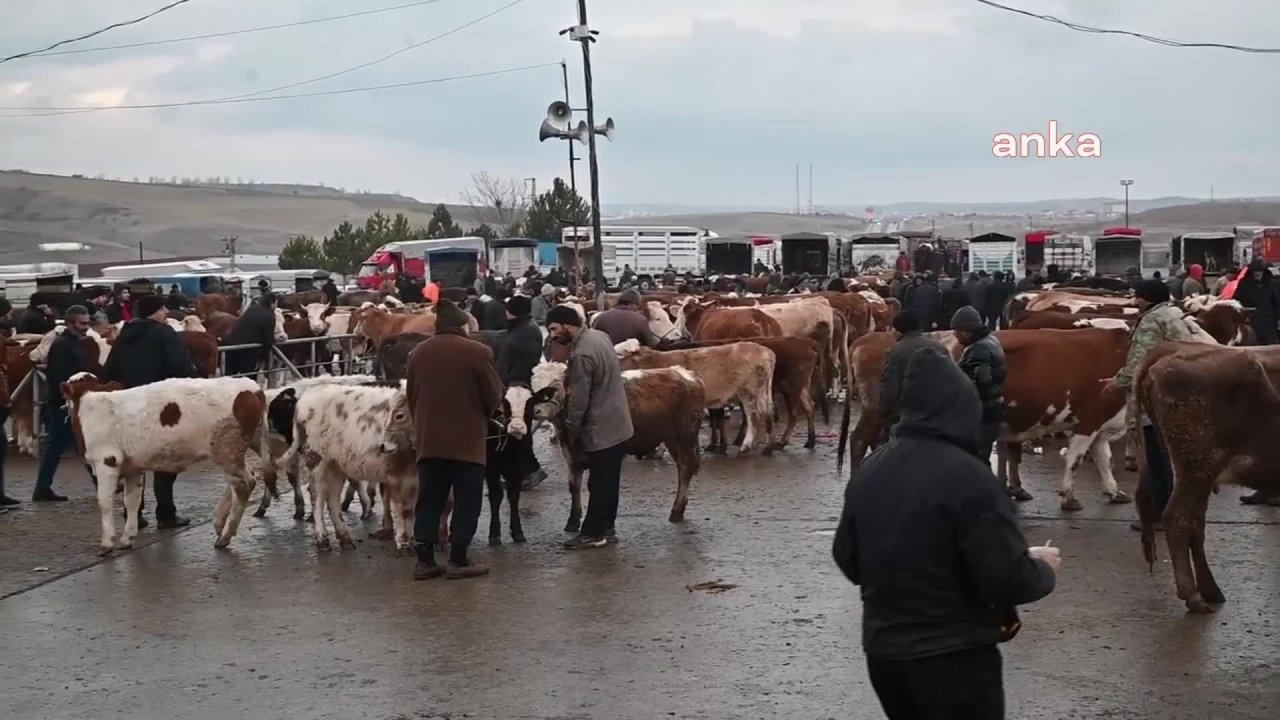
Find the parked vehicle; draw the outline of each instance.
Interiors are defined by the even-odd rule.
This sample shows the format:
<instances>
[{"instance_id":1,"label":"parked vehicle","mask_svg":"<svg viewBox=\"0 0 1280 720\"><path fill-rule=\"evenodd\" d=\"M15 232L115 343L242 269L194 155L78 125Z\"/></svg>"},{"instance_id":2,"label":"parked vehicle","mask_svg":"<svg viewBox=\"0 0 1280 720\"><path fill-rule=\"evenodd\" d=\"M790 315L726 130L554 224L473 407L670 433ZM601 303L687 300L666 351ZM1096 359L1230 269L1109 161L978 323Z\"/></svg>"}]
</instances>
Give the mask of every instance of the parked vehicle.
<instances>
[{"instance_id":1,"label":"parked vehicle","mask_svg":"<svg viewBox=\"0 0 1280 720\"><path fill-rule=\"evenodd\" d=\"M76 266L63 263L36 263L0 266L0 295L7 299L15 308L27 305L32 295L38 292L71 292L75 283Z\"/></svg>"},{"instance_id":2,"label":"parked vehicle","mask_svg":"<svg viewBox=\"0 0 1280 720\"><path fill-rule=\"evenodd\" d=\"M601 243L604 254L603 270L609 283L616 283L624 267L628 264L636 274L636 282L643 286L646 281L656 282L669 266L680 276L690 273L702 277L705 273L705 240L716 235L706 230L687 226L606 226L601 228ZM563 232L563 248L561 252L561 266L571 267L575 246L580 254L584 266L591 267L592 230L588 225L575 228L565 228Z\"/></svg>"},{"instance_id":3,"label":"parked vehicle","mask_svg":"<svg viewBox=\"0 0 1280 720\"><path fill-rule=\"evenodd\" d=\"M783 273L800 275L806 273L812 276L825 277L834 272L839 273L847 266L844 256L844 243L840 237L833 233L818 233L801 232L781 236L780 241Z\"/></svg>"},{"instance_id":4,"label":"parked vehicle","mask_svg":"<svg viewBox=\"0 0 1280 720\"><path fill-rule=\"evenodd\" d=\"M539 244L537 240L526 238L503 238L490 241L489 245L491 258L491 266L499 276L509 272L517 278L522 276L528 269L530 265L539 266Z\"/></svg>"},{"instance_id":5,"label":"parked vehicle","mask_svg":"<svg viewBox=\"0 0 1280 720\"><path fill-rule=\"evenodd\" d=\"M1234 265L1239 265L1241 261L1238 251L1235 232L1201 232L1185 233L1174 236L1170 242L1170 271L1175 273L1181 271L1194 264L1200 265L1207 276L1217 276L1223 274Z\"/></svg>"},{"instance_id":6,"label":"parked vehicle","mask_svg":"<svg viewBox=\"0 0 1280 720\"><path fill-rule=\"evenodd\" d=\"M1104 229L1102 236L1094 239L1093 259L1096 272L1104 276L1113 277L1122 277L1128 268L1138 267L1144 277L1148 277L1156 270L1166 271L1168 267L1167 257L1164 262L1159 262L1157 254L1144 253L1141 229L1122 227Z\"/></svg>"},{"instance_id":7,"label":"parked vehicle","mask_svg":"<svg viewBox=\"0 0 1280 720\"><path fill-rule=\"evenodd\" d=\"M968 272L986 271L989 275L997 271L1004 273L1013 272L1018 278L1026 275L1025 247L1014 237L992 232L970 238L968 242Z\"/></svg>"},{"instance_id":8,"label":"parked vehicle","mask_svg":"<svg viewBox=\"0 0 1280 720\"><path fill-rule=\"evenodd\" d=\"M896 234L874 233L853 234L848 240L848 267L858 274L872 274L894 269L899 253L906 249L907 243L904 238Z\"/></svg>"},{"instance_id":9,"label":"parked vehicle","mask_svg":"<svg viewBox=\"0 0 1280 720\"><path fill-rule=\"evenodd\" d=\"M411 278L424 280L427 272L425 265L426 254L430 249L453 245L470 247L474 245L480 247L483 255L484 239L477 237L436 239L404 241L388 243L379 248L363 262L357 274L356 285L363 289L377 289L388 280L394 283L400 275L406 275Z\"/></svg>"}]
</instances>

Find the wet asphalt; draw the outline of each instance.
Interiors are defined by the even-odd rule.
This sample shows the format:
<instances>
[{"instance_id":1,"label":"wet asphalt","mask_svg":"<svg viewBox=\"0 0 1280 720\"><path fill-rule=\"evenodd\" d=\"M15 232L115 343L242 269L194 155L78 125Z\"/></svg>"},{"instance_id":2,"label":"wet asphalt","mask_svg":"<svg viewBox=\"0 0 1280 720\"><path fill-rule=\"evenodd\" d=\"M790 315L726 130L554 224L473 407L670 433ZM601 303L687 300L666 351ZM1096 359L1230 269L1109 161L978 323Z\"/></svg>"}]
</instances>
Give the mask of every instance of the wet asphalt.
<instances>
[{"instance_id":1,"label":"wet asphalt","mask_svg":"<svg viewBox=\"0 0 1280 720\"><path fill-rule=\"evenodd\" d=\"M99 522L83 470L66 461L57 488L75 498L64 506L26 506L0 520L0 719L112 720L269 718L350 719L881 718L859 647L860 600L829 559L845 478L835 472L834 438L828 433L813 452L796 446L773 457L707 457L696 481L686 523L672 526L666 519L674 489L674 468L666 459L625 462L618 546L574 554L560 549L568 503L561 461L544 446L539 451L552 479L523 497L527 545L486 546L487 506L472 557L493 567L491 576L477 580L412 582L412 560L393 557L390 543L369 539L355 513L347 515L359 543L355 551L316 552L309 525L293 521L291 503L275 503L266 519L247 517L229 551L215 551L209 517L222 484L216 472L189 472L176 486L180 510L196 521L185 532L143 530L140 546L101 562L94 555ZM1004 650L1009 718L1280 718L1280 509L1243 507L1231 488L1211 500L1207 552L1228 601L1215 616L1190 616L1175 595L1165 549L1150 576L1129 523L1134 506L1108 506L1091 469L1082 470L1076 488L1086 510L1064 517L1055 494L1061 461L1053 452L1028 458L1023 478L1036 499L1019 507L1028 539L1061 547L1064 565L1055 594L1022 610L1024 629ZM32 463L12 456L8 465L11 494L29 497ZM719 593L689 588L713 580L734 586ZM1135 475L1118 471L1123 489L1132 492Z\"/></svg>"}]
</instances>

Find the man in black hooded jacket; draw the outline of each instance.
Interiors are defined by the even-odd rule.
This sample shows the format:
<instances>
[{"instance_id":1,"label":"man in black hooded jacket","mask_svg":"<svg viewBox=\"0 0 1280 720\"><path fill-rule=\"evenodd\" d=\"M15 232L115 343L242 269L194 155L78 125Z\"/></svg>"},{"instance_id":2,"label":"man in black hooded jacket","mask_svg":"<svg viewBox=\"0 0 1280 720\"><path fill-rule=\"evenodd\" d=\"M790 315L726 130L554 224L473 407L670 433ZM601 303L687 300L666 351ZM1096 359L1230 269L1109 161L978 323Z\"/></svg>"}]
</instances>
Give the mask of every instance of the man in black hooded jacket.
<instances>
[{"instance_id":1,"label":"man in black hooded jacket","mask_svg":"<svg viewBox=\"0 0 1280 720\"><path fill-rule=\"evenodd\" d=\"M901 419L890 439L861 465L847 486L843 511L833 546L834 559L848 579L862 589L863 640L871 681L890 720L946 718L1004 719L1001 657L997 644L1012 637L1017 627L1016 606L1040 600L1053 590L1058 559L1052 548L1028 548L1015 518L1011 503L985 463L977 457L981 409L974 385L942 349L922 348L911 356L901 400Z\"/></svg>"},{"instance_id":2,"label":"man in black hooded jacket","mask_svg":"<svg viewBox=\"0 0 1280 720\"><path fill-rule=\"evenodd\" d=\"M137 305L139 316L125 323L101 372L103 382L119 382L127 389L141 386L173 378L195 377L195 369L189 352L174 330L166 324L167 312L163 296L147 295L139 299ZM173 486L176 480L175 473L153 472L153 486L156 502L156 516L159 528L175 528L189 525L189 520L177 515L173 499Z\"/></svg>"},{"instance_id":3,"label":"man in black hooded jacket","mask_svg":"<svg viewBox=\"0 0 1280 720\"><path fill-rule=\"evenodd\" d=\"M1275 281L1265 261L1255 258L1248 266L1248 274L1238 282L1233 298L1246 308L1252 310L1251 318L1257 345L1272 345L1278 342L1277 322L1280 318L1280 284Z\"/></svg>"},{"instance_id":4,"label":"man in black hooded jacket","mask_svg":"<svg viewBox=\"0 0 1280 720\"><path fill-rule=\"evenodd\" d=\"M276 309L277 297L272 293L268 292L255 300L253 305L239 319L222 345L237 345L258 344L259 348L254 348L230 351L226 353L226 361L225 374L230 375L246 375L254 373L260 363L267 364L276 338L275 332L277 324Z\"/></svg>"}]
</instances>

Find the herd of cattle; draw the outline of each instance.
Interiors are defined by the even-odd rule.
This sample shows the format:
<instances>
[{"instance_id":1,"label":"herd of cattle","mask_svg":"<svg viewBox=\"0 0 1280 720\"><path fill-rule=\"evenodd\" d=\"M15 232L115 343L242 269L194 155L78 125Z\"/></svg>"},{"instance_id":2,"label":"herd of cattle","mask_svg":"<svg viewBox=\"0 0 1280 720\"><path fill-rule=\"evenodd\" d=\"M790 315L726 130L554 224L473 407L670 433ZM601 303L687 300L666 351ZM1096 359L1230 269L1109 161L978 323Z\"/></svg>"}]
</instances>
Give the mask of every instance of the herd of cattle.
<instances>
[{"instance_id":1,"label":"herd of cattle","mask_svg":"<svg viewBox=\"0 0 1280 720\"><path fill-rule=\"evenodd\" d=\"M306 295L286 296L277 315L276 339L331 336L326 348L376 356L377 376L318 375L264 391L253 378L216 377L218 343L238 317L239 300L205 295L194 313L177 325L205 379L171 380L124 391L98 381L91 368L64 385L78 444L98 478L103 554L116 548L114 493L123 485L127 520L118 545L128 548L137 533L142 471L183 472L197 462L210 461L224 472L228 486L213 515L219 548L233 539L256 483L248 455L258 456L266 489L256 515L265 514L283 472L294 492L294 518L307 517L303 488L309 485L317 545L329 548L328 520L341 547L353 544L343 512L358 493L365 518L373 517L375 496L383 497L382 537L394 540L397 553L410 551L418 481L402 376L408 352L436 329L431 307L410 306L376 293L332 305ZM644 295L641 308L660 349L627 342L617 346L635 432L626 451L641 458L664 446L676 465L677 484L670 521L683 521L692 481L700 469L702 419L710 415L709 453L727 452L726 415L740 408L743 418L734 446L742 453L786 448L801 417L807 424L807 449L815 446L815 414L845 393L840 463L848 440L852 466L888 437L879 403L883 358L896 339L890 329L898 304L855 280L847 290L772 296L686 295L664 290ZM1185 319L1200 343L1165 344L1150 355L1135 379L1139 403L1164 433L1177 480L1164 520L1180 596L1194 612L1223 601L1204 556L1204 516L1209 494L1224 482L1259 488L1277 485L1280 455L1266 440L1280 402L1280 350L1229 348L1250 342L1250 312L1235 301L1199 295L1182 301ZM1019 293L1008 302L998 334L1008 366L1000 474L1015 500L1030 499L1018 472L1024 444L1065 443L1065 463L1059 489L1063 512L1083 508L1074 491L1075 472L1087 456L1093 460L1110 503L1130 503L1112 472L1111 442L1125 437L1127 398L1105 382L1123 367L1138 308L1127 294L1087 289L1045 288ZM540 422L554 426L565 395L566 348L550 342L529 386L509 386L489 437L490 543L501 543L499 511L506 490L511 538L521 543L519 459L511 449ZM10 387L17 387L53 337L11 339L5 358ZM577 530L582 517L581 484L585 460L574 448L560 444L570 475L571 507L566 530ZM15 427L22 448L31 447L30 385L13 396ZM1154 561L1153 518L1143 502L1143 452L1131 452L1140 473L1139 500L1145 557ZM111 327L85 338L99 363L111 352ZM600 308L560 292L555 301L572 305L589 324ZM496 348L504 332L478 332L472 335ZM948 332L935 335L959 357L961 349ZM852 402L862 405L856 426L848 432ZM775 425L775 402L786 414L781 433ZM447 542L447 513L438 540Z\"/></svg>"}]
</instances>

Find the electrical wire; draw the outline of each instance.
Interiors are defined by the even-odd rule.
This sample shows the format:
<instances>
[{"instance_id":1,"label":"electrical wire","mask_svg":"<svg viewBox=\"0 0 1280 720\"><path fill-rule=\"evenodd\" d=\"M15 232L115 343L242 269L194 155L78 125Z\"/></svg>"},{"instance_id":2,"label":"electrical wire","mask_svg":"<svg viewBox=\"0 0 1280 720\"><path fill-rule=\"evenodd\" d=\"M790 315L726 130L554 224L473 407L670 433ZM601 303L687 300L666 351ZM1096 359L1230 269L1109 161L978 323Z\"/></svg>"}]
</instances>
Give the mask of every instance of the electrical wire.
<instances>
[{"instance_id":1,"label":"electrical wire","mask_svg":"<svg viewBox=\"0 0 1280 720\"><path fill-rule=\"evenodd\" d=\"M389 84L269 96L228 98L99 107L66 108L53 112L0 115L0 118L44 117L116 110L139 110L235 104L338 95L447 83L457 81L490 77L552 67L560 67L558 61L511 68L438 78Z\"/></svg>"},{"instance_id":2,"label":"electrical wire","mask_svg":"<svg viewBox=\"0 0 1280 720\"><path fill-rule=\"evenodd\" d=\"M1220 49L1253 54L1280 54L1280 48L1255 47L1213 42L1189 42L1160 37L1126 30L1101 28L1068 21L1051 15L1037 13L988 0L974 0L983 5L1035 19L1059 25L1075 31L1098 34L1121 35L1168 47L1189 48L1203 48Z\"/></svg>"},{"instance_id":3,"label":"electrical wire","mask_svg":"<svg viewBox=\"0 0 1280 720\"><path fill-rule=\"evenodd\" d=\"M113 29L137 24L169 10L190 2L190 0L175 0L175 1L137 18L112 24L98 30L76 37L60 41L41 49L11 55L0 59L0 64L14 60L33 56L50 51L61 46L81 41L107 32Z\"/></svg>"},{"instance_id":4,"label":"electrical wire","mask_svg":"<svg viewBox=\"0 0 1280 720\"><path fill-rule=\"evenodd\" d=\"M155 46L226 37L299 27L384 13L439 3L444 0L421 0L415 2L338 15L264 26L245 28L236 30L178 37L166 39L79 49L72 49L34 53L33 57L47 57L65 55L80 54Z\"/></svg>"}]
</instances>

